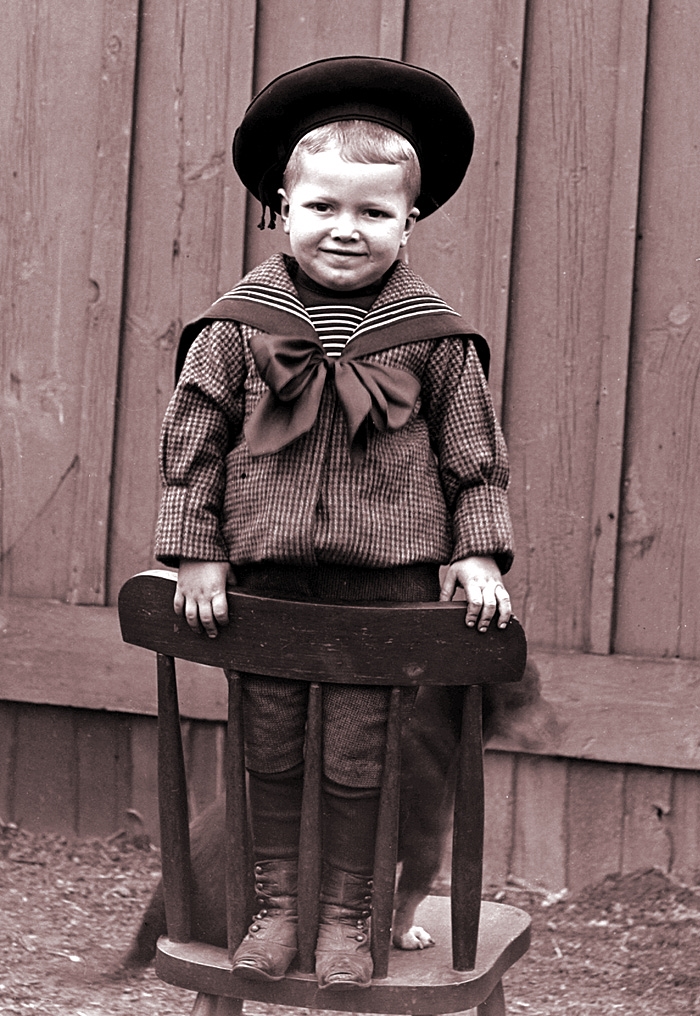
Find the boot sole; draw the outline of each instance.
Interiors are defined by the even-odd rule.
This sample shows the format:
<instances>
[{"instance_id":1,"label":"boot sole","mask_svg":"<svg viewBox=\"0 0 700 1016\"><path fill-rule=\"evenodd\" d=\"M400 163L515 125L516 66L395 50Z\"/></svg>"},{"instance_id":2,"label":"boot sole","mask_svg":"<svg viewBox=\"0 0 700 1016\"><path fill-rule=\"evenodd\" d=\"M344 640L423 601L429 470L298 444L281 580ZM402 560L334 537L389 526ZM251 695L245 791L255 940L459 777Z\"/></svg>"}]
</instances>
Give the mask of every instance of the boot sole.
<instances>
[{"instance_id":1,"label":"boot sole","mask_svg":"<svg viewBox=\"0 0 700 1016\"><path fill-rule=\"evenodd\" d=\"M262 969L244 964L237 964L232 967L233 972L247 980L273 982L282 980L286 973L279 975L270 974Z\"/></svg>"},{"instance_id":2,"label":"boot sole","mask_svg":"<svg viewBox=\"0 0 700 1016\"><path fill-rule=\"evenodd\" d=\"M332 981L324 985L318 984L319 990L326 992L341 991L351 990L355 989L359 990L371 987L371 982L362 982L337 980L339 981Z\"/></svg>"}]
</instances>

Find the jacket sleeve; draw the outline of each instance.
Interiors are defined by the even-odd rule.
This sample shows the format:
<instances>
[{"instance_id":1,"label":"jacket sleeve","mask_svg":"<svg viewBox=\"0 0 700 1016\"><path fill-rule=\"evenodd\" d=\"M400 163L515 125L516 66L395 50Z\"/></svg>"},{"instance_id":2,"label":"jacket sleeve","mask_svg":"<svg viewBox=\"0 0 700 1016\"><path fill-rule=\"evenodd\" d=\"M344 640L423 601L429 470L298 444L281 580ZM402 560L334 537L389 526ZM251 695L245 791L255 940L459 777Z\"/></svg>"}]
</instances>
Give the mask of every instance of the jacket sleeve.
<instances>
[{"instance_id":1,"label":"jacket sleeve","mask_svg":"<svg viewBox=\"0 0 700 1016\"><path fill-rule=\"evenodd\" d=\"M176 567L183 558L213 561L228 560L227 549L221 533L220 518L225 490L225 459L232 442L241 430L244 410L245 359L243 342L239 327L235 322L216 321L202 330L190 349L179 380L166 412L161 433L160 466L163 490L157 526L155 552L157 560Z\"/></svg>"},{"instance_id":2,"label":"jacket sleeve","mask_svg":"<svg viewBox=\"0 0 700 1016\"><path fill-rule=\"evenodd\" d=\"M473 555L494 557L503 574L510 568L513 558L513 535L507 496L509 468L505 441L496 417L487 383L473 344L451 339L438 341L431 356L423 388L431 440L436 454L444 493L453 528L453 562Z\"/></svg>"}]
</instances>

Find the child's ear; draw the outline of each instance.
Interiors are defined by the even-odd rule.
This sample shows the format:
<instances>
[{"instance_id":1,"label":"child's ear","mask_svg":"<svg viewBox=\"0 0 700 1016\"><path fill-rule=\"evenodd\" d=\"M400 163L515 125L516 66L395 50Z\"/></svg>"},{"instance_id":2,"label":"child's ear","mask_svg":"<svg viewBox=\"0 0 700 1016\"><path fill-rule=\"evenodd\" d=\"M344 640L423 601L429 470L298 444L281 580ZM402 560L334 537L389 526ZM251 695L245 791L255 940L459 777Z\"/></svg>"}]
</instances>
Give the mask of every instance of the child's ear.
<instances>
[{"instance_id":1,"label":"child's ear","mask_svg":"<svg viewBox=\"0 0 700 1016\"><path fill-rule=\"evenodd\" d=\"M408 213L400 243L401 248L406 245L415 225L420 212L418 208L414 206Z\"/></svg>"},{"instance_id":2,"label":"child's ear","mask_svg":"<svg viewBox=\"0 0 700 1016\"><path fill-rule=\"evenodd\" d=\"M281 196L280 216L282 220L284 232L289 234L289 210L290 204L288 196L284 188L279 188L277 193Z\"/></svg>"}]
</instances>

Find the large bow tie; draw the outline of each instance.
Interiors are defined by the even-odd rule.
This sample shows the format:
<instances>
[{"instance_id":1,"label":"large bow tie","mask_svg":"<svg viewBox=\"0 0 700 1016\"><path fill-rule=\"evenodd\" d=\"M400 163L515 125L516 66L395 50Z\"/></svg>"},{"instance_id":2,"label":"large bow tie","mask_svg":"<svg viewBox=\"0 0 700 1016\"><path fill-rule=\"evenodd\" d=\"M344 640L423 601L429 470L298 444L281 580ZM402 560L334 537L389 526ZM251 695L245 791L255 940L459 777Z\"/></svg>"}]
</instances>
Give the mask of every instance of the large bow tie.
<instances>
[{"instance_id":1,"label":"large bow tie","mask_svg":"<svg viewBox=\"0 0 700 1016\"><path fill-rule=\"evenodd\" d=\"M329 376L333 377L338 397L347 421L350 453L354 459L363 458L366 442L365 421L370 419L380 432L396 431L407 423L413 411L420 389L419 379L408 371L345 355L339 359L329 359L318 341L311 338L269 334L251 336L250 346L258 371L269 388L245 424L245 436L251 455L256 456L276 452L309 431L317 418L324 387Z\"/></svg>"}]
</instances>

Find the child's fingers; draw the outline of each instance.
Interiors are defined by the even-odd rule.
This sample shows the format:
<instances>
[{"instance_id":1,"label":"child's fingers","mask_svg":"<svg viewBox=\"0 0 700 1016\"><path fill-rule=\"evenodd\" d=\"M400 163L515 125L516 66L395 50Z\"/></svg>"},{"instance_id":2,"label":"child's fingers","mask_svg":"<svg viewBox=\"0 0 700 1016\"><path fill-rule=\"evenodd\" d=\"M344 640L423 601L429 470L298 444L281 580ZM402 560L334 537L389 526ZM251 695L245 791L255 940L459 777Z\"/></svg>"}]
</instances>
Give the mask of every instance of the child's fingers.
<instances>
[{"instance_id":1,"label":"child's fingers","mask_svg":"<svg viewBox=\"0 0 700 1016\"><path fill-rule=\"evenodd\" d=\"M496 612L497 603L495 583L489 581L482 590L483 605L479 620L479 632L486 632L492 619Z\"/></svg>"},{"instance_id":2,"label":"child's fingers","mask_svg":"<svg viewBox=\"0 0 700 1016\"><path fill-rule=\"evenodd\" d=\"M227 626L229 619L227 595L224 591L213 596L211 603L214 619L218 625Z\"/></svg>"},{"instance_id":3,"label":"child's fingers","mask_svg":"<svg viewBox=\"0 0 700 1016\"><path fill-rule=\"evenodd\" d=\"M457 581L456 573L453 567L447 569L442 582L439 599L442 602L447 602L451 601L456 589Z\"/></svg>"},{"instance_id":4,"label":"child's fingers","mask_svg":"<svg viewBox=\"0 0 700 1016\"><path fill-rule=\"evenodd\" d=\"M512 612L510 597L505 586L498 582L495 587L495 592L498 605L499 617L498 623L500 628L505 628L509 622Z\"/></svg>"},{"instance_id":5,"label":"child's fingers","mask_svg":"<svg viewBox=\"0 0 700 1016\"><path fill-rule=\"evenodd\" d=\"M203 599L198 604L199 621L207 634L210 638L215 638L218 633L218 629L212 605L214 601L207 599ZM191 625L191 627L197 627L197 625Z\"/></svg>"},{"instance_id":6,"label":"child's fingers","mask_svg":"<svg viewBox=\"0 0 700 1016\"><path fill-rule=\"evenodd\" d=\"M475 627L481 615L483 619L484 597L482 587L476 579L471 579L466 582L465 590L468 604L466 613L465 622L468 627ZM478 627L483 631L481 622Z\"/></svg>"}]
</instances>

